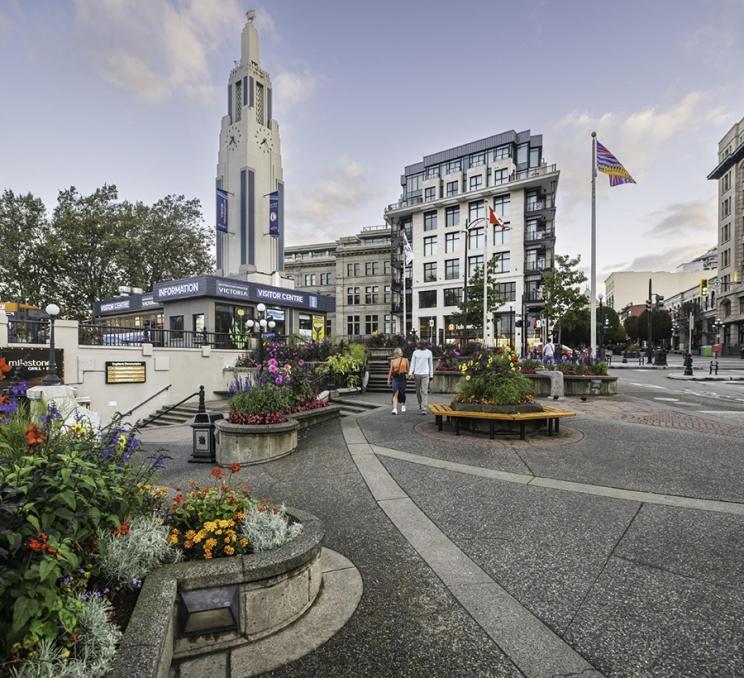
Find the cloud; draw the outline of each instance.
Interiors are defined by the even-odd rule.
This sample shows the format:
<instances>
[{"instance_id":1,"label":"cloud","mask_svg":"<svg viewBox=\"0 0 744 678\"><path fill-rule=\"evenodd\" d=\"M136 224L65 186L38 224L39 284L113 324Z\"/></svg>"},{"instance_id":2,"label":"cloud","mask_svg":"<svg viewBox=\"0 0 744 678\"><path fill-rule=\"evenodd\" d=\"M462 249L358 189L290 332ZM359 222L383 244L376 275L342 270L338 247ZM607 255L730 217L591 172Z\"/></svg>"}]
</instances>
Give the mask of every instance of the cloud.
<instances>
[{"instance_id":1,"label":"cloud","mask_svg":"<svg viewBox=\"0 0 744 678\"><path fill-rule=\"evenodd\" d=\"M351 234L359 226L348 227L348 223L354 223L353 211L369 204L378 204L381 196L370 189L370 179L369 170L358 162L347 158L340 158L336 167L327 173L326 178L313 182L296 195L288 206L288 223L292 225L293 244L326 240L335 240L339 234L339 226L345 225Z\"/></svg>"},{"instance_id":2,"label":"cloud","mask_svg":"<svg viewBox=\"0 0 744 678\"><path fill-rule=\"evenodd\" d=\"M660 252L655 252L638 256L628 263L611 266L598 275L598 279L603 279L612 272L620 270L629 271L673 271L681 264L699 256L710 248L710 244L700 243L672 247Z\"/></svg>"},{"instance_id":3,"label":"cloud","mask_svg":"<svg viewBox=\"0 0 744 678\"><path fill-rule=\"evenodd\" d=\"M703 200L691 201L668 205L665 209L653 212L649 215L649 219L654 221L655 225L644 235L671 236L680 236L691 234L709 235L714 240L716 236L716 200L712 198Z\"/></svg>"},{"instance_id":4,"label":"cloud","mask_svg":"<svg viewBox=\"0 0 744 678\"><path fill-rule=\"evenodd\" d=\"M205 99L213 95L215 87L210 73L209 58L220 44L225 33L234 32L236 26L242 26L244 13L238 0L221 0L219 7L197 0L75 0L76 17L83 40L91 51L92 63L109 82L132 93L143 102L158 104L179 93L198 99Z\"/></svg>"},{"instance_id":5,"label":"cloud","mask_svg":"<svg viewBox=\"0 0 744 678\"><path fill-rule=\"evenodd\" d=\"M276 94L276 100L279 108L283 109L290 106L296 105L307 100L315 93L318 83L318 77L306 69L303 73L298 73L287 71L280 71L273 79L273 83Z\"/></svg>"}]
</instances>

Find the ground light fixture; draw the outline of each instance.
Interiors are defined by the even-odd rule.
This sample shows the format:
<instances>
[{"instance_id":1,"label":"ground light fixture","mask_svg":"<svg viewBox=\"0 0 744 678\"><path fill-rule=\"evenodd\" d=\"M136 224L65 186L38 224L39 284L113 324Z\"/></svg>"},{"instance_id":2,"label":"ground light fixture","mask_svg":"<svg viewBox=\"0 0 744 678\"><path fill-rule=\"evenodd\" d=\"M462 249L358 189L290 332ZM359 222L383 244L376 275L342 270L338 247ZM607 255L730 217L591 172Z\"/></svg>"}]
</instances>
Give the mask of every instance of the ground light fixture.
<instances>
[{"instance_id":1,"label":"ground light fixture","mask_svg":"<svg viewBox=\"0 0 744 678\"><path fill-rule=\"evenodd\" d=\"M49 355L49 361L48 372L42 381L42 385L60 385L62 381L57 373L57 368L55 350L55 341L54 326L56 318L60 312L59 306L53 303L46 305L45 312L49 318L50 326Z\"/></svg>"},{"instance_id":2,"label":"ground light fixture","mask_svg":"<svg viewBox=\"0 0 744 678\"><path fill-rule=\"evenodd\" d=\"M180 592L178 604L178 632L180 637L184 637L220 633L238 629L240 616L239 586L229 586L206 588Z\"/></svg>"}]
</instances>

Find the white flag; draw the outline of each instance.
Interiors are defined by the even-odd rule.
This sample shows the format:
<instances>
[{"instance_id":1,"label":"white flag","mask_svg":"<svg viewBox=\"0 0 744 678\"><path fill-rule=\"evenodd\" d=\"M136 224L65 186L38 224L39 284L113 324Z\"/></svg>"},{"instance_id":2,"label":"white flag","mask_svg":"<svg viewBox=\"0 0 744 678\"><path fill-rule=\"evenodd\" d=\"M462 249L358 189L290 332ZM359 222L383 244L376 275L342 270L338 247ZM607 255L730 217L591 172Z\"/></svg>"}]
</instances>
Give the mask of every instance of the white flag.
<instances>
[{"instance_id":1,"label":"white flag","mask_svg":"<svg viewBox=\"0 0 744 678\"><path fill-rule=\"evenodd\" d=\"M414 258L413 251L412 247L407 238L405 231L403 233L403 245L405 261L405 265L408 266L412 263Z\"/></svg>"}]
</instances>

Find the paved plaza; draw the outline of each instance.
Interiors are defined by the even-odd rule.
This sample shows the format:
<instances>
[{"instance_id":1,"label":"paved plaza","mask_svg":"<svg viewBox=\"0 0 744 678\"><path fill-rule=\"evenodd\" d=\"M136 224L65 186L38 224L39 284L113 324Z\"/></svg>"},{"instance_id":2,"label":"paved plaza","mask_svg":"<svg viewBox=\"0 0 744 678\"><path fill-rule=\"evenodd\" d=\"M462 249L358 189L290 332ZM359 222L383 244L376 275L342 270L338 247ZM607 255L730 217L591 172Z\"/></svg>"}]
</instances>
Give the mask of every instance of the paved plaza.
<instances>
[{"instance_id":1,"label":"paved plaza","mask_svg":"<svg viewBox=\"0 0 744 678\"><path fill-rule=\"evenodd\" d=\"M623 373L619 395L611 399L564 399L558 404L579 414L562 426L559 438L540 435L523 444L517 439L460 436L436 430L432 417L411 412L393 418L383 395L363 394L357 398L382 405L366 414L327 423L302 434L298 451L286 458L241 470L240 479L250 484L254 494L313 512L326 526L325 545L349 558L362 574L364 593L355 614L333 638L306 656L264 675L271 676L737 676L744 675L744 402L724 390L693 392L659 374ZM164 445L173 458L159 480L165 483L209 482L209 466L187 464L192 434L188 427L176 426L143 432L149 447Z\"/></svg>"}]
</instances>

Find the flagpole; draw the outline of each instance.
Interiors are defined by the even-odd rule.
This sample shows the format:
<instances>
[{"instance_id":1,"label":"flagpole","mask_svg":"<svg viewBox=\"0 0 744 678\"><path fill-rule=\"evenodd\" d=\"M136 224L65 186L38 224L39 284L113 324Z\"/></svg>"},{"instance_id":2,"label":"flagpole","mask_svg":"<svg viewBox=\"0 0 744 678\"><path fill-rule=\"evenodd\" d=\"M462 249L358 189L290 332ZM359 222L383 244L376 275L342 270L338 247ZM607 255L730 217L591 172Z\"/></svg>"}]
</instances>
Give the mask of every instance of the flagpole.
<instances>
[{"instance_id":1,"label":"flagpole","mask_svg":"<svg viewBox=\"0 0 744 678\"><path fill-rule=\"evenodd\" d=\"M483 280L483 343L484 347L489 347L488 334L488 274L487 270L488 264L488 234L490 223L488 216L488 200L484 200L486 216L484 226L485 241L484 242L484 257Z\"/></svg>"},{"instance_id":2,"label":"flagpole","mask_svg":"<svg viewBox=\"0 0 744 678\"><path fill-rule=\"evenodd\" d=\"M590 349L592 358L596 357L596 178L597 174L596 151L596 131L591 132L592 142L592 170L591 191L592 195L591 204L591 251L590 312Z\"/></svg>"},{"instance_id":3,"label":"flagpole","mask_svg":"<svg viewBox=\"0 0 744 678\"><path fill-rule=\"evenodd\" d=\"M404 338L407 337L406 325L407 321L406 285L406 266L405 253L402 264L402 290L403 302L402 306L403 310L402 321L402 334Z\"/></svg>"}]
</instances>

